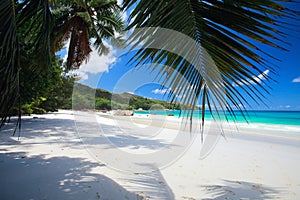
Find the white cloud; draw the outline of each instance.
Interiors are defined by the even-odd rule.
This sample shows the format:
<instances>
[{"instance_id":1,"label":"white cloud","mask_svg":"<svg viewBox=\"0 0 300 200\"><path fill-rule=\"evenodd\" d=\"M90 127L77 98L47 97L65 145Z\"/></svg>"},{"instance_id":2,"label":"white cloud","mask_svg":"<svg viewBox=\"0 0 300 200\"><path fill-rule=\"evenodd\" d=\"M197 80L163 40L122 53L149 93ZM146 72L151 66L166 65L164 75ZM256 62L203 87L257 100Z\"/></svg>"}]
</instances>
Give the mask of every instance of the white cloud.
<instances>
[{"instance_id":1,"label":"white cloud","mask_svg":"<svg viewBox=\"0 0 300 200\"><path fill-rule=\"evenodd\" d=\"M170 91L169 89L157 89L150 91L155 94L164 94Z\"/></svg>"},{"instance_id":2,"label":"white cloud","mask_svg":"<svg viewBox=\"0 0 300 200\"><path fill-rule=\"evenodd\" d=\"M86 73L82 72L81 72L78 70L72 70L68 72L68 75L72 75L70 76L75 75L77 75L75 76L81 80L81 81L88 80L88 75Z\"/></svg>"},{"instance_id":3,"label":"white cloud","mask_svg":"<svg viewBox=\"0 0 300 200\"><path fill-rule=\"evenodd\" d=\"M265 71L257 76L253 76L252 79L253 77L255 81L249 80L249 79L245 81L240 81L236 83L231 84L235 87L239 86L252 84L254 85L258 83L260 83L264 80L265 80L268 75L270 71L269 70L265 70Z\"/></svg>"},{"instance_id":4,"label":"white cloud","mask_svg":"<svg viewBox=\"0 0 300 200\"><path fill-rule=\"evenodd\" d=\"M183 95L176 95L176 98L181 99L183 98Z\"/></svg>"},{"instance_id":5,"label":"white cloud","mask_svg":"<svg viewBox=\"0 0 300 200\"><path fill-rule=\"evenodd\" d=\"M208 104L205 104L205 109L209 109L209 108ZM197 104L197 108L198 107L202 108L202 104ZM214 105L211 105L211 107L214 107Z\"/></svg>"},{"instance_id":6,"label":"white cloud","mask_svg":"<svg viewBox=\"0 0 300 200\"><path fill-rule=\"evenodd\" d=\"M66 51L66 53L63 58L63 62L64 64L67 60L68 55L68 51L70 43L70 39L64 44L63 49L67 50Z\"/></svg>"},{"instance_id":7,"label":"white cloud","mask_svg":"<svg viewBox=\"0 0 300 200\"><path fill-rule=\"evenodd\" d=\"M122 16L121 14L123 20L126 22L128 19L128 15L126 11L122 12Z\"/></svg>"},{"instance_id":8,"label":"white cloud","mask_svg":"<svg viewBox=\"0 0 300 200\"><path fill-rule=\"evenodd\" d=\"M95 74L102 72L108 72L111 65L115 63L117 60L116 51L111 45L105 44L110 50L108 55L103 55L99 56L97 50L96 50L93 48L87 63L83 63L80 67L79 71L83 72L87 72Z\"/></svg>"},{"instance_id":9,"label":"white cloud","mask_svg":"<svg viewBox=\"0 0 300 200\"><path fill-rule=\"evenodd\" d=\"M124 0L117 0L117 3L120 7L122 5L123 1Z\"/></svg>"},{"instance_id":10,"label":"white cloud","mask_svg":"<svg viewBox=\"0 0 300 200\"><path fill-rule=\"evenodd\" d=\"M290 105L281 105L278 107L287 109L293 107Z\"/></svg>"},{"instance_id":11,"label":"white cloud","mask_svg":"<svg viewBox=\"0 0 300 200\"><path fill-rule=\"evenodd\" d=\"M300 76L298 77L293 79L292 82L295 83L299 83L300 81Z\"/></svg>"},{"instance_id":12,"label":"white cloud","mask_svg":"<svg viewBox=\"0 0 300 200\"><path fill-rule=\"evenodd\" d=\"M86 80L88 79L88 75L87 73L97 74L98 73L104 72L108 72L110 68L117 60L117 51L111 45L104 41L103 40L104 45L109 48L109 52L108 55L101 55L100 57L96 49L92 47L92 51L89 58L87 62L83 62L79 69L70 71L69 74L77 74L81 80ZM63 63L67 61L68 54L68 50L70 42L69 41L65 44L64 48L66 49L66 53L63 59Z\"/></svg>"},{"instance_id":13,"label":"white cloud","mask_svg":"<svg viewBox=\"0 0 300 200\"><path fill-rule=\"evenodd\" d=\"M87 80L88 78L88 73L97 74L97 73L108 72L109 70L112 66L117 60L117 55L116 49L115 49L110 45L104 42L105 46L109 47L109 51L108 55L103 55L99 56L98 52L93 47L89 58L87 62L85 62L81 65L79 69L75 70L71 70L74 72L68 72L73 74L77 74L81 80ZM67 53L64 58L65 62L67 58Z\"/></svg>"},{"instance_id":14,"label":"white cloud","mask_svg":"<svg viewBox=\"0 0 300 200\"><path fill-rule=\"evenodd\" d=\"M247 106L240 103L240 105L239 103L237 108L244 109L248 108L247 107Z\"/></svg>"}]
</instances>

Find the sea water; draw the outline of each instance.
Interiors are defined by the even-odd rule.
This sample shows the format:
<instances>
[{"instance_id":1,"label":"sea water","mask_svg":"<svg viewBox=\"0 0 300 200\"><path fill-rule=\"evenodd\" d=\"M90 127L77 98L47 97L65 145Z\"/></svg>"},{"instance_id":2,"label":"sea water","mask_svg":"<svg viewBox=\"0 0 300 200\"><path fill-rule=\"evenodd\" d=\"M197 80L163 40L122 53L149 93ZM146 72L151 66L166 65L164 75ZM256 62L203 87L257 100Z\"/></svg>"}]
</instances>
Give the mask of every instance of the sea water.
<instances>
[{"instance_id":1,"label":"sea water","mask_svg":"<svg viewBox=\"0 0 300 200\"><path fill-rule=\"evenodd\" d=\"M300 126L300 111L249 111L245 112L235 111L235 116L231 116L229 113L225 113L223 117L222 118L222 113L220 113L222 119L226 119L226 117L228 121L243 122L255 123L276 124L287 125ZM134 111L134 114L144 114L165 115L169 115L178 117L182 117L187 115L187 111L173 110L146 110L144 111ZM193 114L193 118L201 118L202 116L201 111L194 111ZM205 118L208 119L212 119L212 114L211 116L210 112L206 111L205 114ZM214 114L216 119L217 117L218 116L216 112L213 112L213 116Z\"/></svg>"},{"instance_id":2,"label":"sea water","mask_svg":"<svg viewBox=\"0 0 300 200\"><path fill-rule=\"evenodd\" d=\"M220 114L220 118L214 110L213 115L207 110L205 113L205 119L209 121L213 119L213 116L215 116L215 119L219 119L224 120L226 122L233 122L238 123L241 127L245 127L249 130L254 129L269 131L278 132L284 132L284 134L291 134L295 136L299 136L300 140L300 111L249 111L245 112L235 111L235 116L233 116L228 113ZM187 116L188 112L187 111L173 110L146 110L144 111L134 111L134 115L144 115L142 114L151 115L161 115L178 117L182 117ZM202 117L201 111L193 111L193 118L198 119Z\"/></svg>"}]
</instances>

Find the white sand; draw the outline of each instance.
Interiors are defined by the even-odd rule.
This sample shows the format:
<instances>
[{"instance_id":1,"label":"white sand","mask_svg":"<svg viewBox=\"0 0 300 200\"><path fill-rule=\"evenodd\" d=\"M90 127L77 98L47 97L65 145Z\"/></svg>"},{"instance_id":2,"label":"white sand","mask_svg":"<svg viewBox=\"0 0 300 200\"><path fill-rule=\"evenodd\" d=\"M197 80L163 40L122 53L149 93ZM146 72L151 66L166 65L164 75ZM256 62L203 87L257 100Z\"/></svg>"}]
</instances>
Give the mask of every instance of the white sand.
<instances>
[{"instance_id":1,"label":"white sand","mask_svg":"<svg viewBox=\"0 0 300 200\"><path fill-rule=\"evenodd\" d=\"M226 129L227 140L221 138L211 153L204 159L199 159L202 145L198 137L188 151L176 161L165 167L150 173L140 173L116 171L109 166L101 164L91 149L85 147L94 148L98 144L88 145L82 143L80 129L75 126L74 116L71 111L61 111L57 113L36 116L39 118L24 117L20 139L11 136L14 128L13 124L8 124L0 133L0 199L84 199L110 199L114 200L131 199L249 199L300 199L300 133L296 130L291 134L284 136L277 133L277 137L271 137L272 130L257 129L249 127L241 127L240 133ZM110 132L111 136L122 151L143 154L147 157L149 152L160 149L176 130L176 121L169 122L169 129L160 130L163 134L155 135L151 138L146 138L138 134L134 134L134 140L122 140L122 137L116 138L117 130L110 128L113 121L106 117L99 117L98 121L104 132ZM146 122L142 122L141 127L145 126Z\"/></svg>"}]
</instances>

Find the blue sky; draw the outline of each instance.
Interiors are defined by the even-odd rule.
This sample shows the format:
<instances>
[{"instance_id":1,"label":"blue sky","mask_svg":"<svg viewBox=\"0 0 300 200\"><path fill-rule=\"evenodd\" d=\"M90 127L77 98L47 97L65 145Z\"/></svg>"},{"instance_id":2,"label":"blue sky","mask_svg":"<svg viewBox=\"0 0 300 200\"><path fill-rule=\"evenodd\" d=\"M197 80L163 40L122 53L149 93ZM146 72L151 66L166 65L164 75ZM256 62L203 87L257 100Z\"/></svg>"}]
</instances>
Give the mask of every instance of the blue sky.
<instances>
[{"instance_id":1,"label":"blue sky","mask_svg":"<svg viewBox=\"0 0 300 200\"><path fill-rule=\"evenodd\" d=\"M109 55L105 56L99 56L94 52L90 58L89 62L83 65L79 72L82 78L80 82L95 88L101 88L113 92L129 92L149 98L158 99L163 99L163 93L166 89L163 90L158 82L153 82L155 74L143 69L139 70L133 70L134 67L126 64L133 54L132 52L125 56L125 51L119 50L107 44L111 49ZM270 93L265 101L269 108L264 105L258 105L250 100L251 107L247 106L248 109L263 110L267 109L272 110L300 110L300 39L294 38L290 38L286 41L292 45L288 46L289 52L271 49L267 52L281 60L281 62L275 62L279 67L276 71L278 75L269 73L269 75L277 81L269 84L270 88ZM125 12L123 18L125 18L129 15ZM61 54L64 55L66 51L62 51Z\"/></svg>"}]
</instances>

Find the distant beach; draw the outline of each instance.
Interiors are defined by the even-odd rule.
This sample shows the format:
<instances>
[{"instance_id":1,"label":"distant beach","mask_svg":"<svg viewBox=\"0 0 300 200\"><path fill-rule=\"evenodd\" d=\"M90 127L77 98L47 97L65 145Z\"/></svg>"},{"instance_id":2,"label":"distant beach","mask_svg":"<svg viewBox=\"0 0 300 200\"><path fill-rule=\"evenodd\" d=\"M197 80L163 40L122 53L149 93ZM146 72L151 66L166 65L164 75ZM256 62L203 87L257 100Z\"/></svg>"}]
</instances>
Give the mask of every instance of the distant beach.
<instances>
[{"instance_id":1,"label":"distant beach","mask_svg":"<svg viewBox=\"0 0 300 200\"><path fill-rule=\"evenodd\" d=\"M0 162L1 184L0 195L1 199L131 199L177 199L181 200L206 199L292 199L296 200L300 198L300 177L299 173L300 161L300 133L297 125L271 125L265 127L266 123L231 123L223 125L225 137L221 136L216 140L211 152L204 158L200 159L200 153L207 141L201 143L200 134L196 134L192 144L179 156L172 162L151 172L128 171L116 170L109 163L101 162L101 153L97 158L97 152L102 153L111 149L102 149L98 139L104 136L109 141L119 150L131 154L140 154L141 158L149 158L150 153L162 149L171 149L178 144L170 145L169 141L182 125L180 119L174 115L165 117L148 115L120 116L116 117L106 114L100 114L60 110L59 112L42 115L25 116L22 123L21 138L11 136L14 129L15 118L0 133ZM101 134L80 132L85 129L92 129L94 122L88 118L92 116L101 130ZM208 120L206 128L214 133L220 134L213 122ZM117 164L125 165L126 158L110 154L112 158L116 158ZM147 138L148 130L159 130L159 134ZM83 124L77 119L81 117L87 121ZM162 126L161 129L155 129L155 126ZM145 132L133 132L141 129Z\"/></svg>"}]
</instances>

